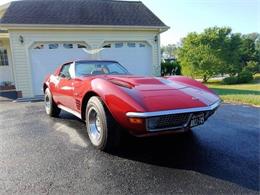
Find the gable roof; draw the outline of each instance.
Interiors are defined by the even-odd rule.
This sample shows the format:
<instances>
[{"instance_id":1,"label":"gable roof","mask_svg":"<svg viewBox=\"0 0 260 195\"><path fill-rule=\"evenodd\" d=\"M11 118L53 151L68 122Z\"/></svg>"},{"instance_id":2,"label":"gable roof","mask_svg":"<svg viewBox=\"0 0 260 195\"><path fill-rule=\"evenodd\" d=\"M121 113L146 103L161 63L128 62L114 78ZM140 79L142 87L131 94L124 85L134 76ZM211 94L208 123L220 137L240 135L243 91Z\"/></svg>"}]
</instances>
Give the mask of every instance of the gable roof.
<instances>
[{"instance_id":1,"label":"gable roof","mask_svg":"<svg viewBox=\"0 0 260 195\"><path fill-rule=\"evenodd\" d=\"M53 25L90 25L123 26L135 26L168 27L140 1L125 1L103 0L24 0L22 1L13 1L8 8L1 20L0 24L9 24L44 25L48 24Z\"/></svg>"}]
</instances>

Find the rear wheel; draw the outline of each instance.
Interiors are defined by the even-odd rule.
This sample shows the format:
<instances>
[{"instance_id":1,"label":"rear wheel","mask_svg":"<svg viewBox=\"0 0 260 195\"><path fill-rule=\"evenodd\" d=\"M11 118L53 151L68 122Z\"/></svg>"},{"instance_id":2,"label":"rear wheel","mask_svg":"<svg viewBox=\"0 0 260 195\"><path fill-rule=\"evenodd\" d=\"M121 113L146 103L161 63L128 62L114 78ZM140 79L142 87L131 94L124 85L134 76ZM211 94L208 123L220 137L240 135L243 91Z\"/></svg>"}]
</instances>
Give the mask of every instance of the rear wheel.
<instances>
[{"instance_id":1,"label":"rear wheel","mask_svg":"<svg viewBox=\"0 0 260 195\"><path fill-rule=\"evenodd\" d=\"M58 117L60 113L61 109L57 107L56 103L53 101L52 94L51 95L50 91L48 87L45 91L44 97L45 105L45 109L47 114L52 117Z\"/></svg>"},{"instance_id":2,"label":"rear wheel","mask_svg":"<svg viewBox=\"0 0 260 195\"><path fill-rule=\"evenodd\" d=\"M86 122L87 130L91 143L97 148L104 151L110 151L119 145L121 137L121 132L116 122L113 118L109 111L107 110L103 104L102 100L98 97L94 96L89 99L86 109Z\"/></svg>"}]
</instances>

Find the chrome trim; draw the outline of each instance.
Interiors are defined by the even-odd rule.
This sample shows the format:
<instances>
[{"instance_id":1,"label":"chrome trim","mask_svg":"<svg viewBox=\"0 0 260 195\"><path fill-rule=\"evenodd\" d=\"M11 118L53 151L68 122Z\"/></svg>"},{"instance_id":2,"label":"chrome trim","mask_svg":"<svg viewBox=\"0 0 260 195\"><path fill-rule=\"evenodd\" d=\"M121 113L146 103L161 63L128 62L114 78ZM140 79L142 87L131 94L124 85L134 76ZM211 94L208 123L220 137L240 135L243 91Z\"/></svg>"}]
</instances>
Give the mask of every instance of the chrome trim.
<instances>
[{"instance_id":1,"label":"chrome trim","mask_svg":"<svg viewBox=\"0 0 260 195\"><path fill-rule=\"evenodd\" d=\"M74 115L79 118L82 119L81 116L81 114L80 113L73 110L60 104L56 106L58 106L58 108L59 108Z\"/></svg>"},{"instance_id":2,"label":"chrome trim","mask_svg":"<svg viewBox=\"0 0 260 195\"><path fill-rule=\"evenodd\" d=\"M158 116L167 115L177 114L188 113L199 112L206 111L210 111L215 109L219 107L221 103L221 100L218 100L218 101L209 106L203 107L191 108L183 109L167 110L163 111L149 112L127 112L126 115L128 117L132 117L145 118Z\"/></svg>"}]
</instances>

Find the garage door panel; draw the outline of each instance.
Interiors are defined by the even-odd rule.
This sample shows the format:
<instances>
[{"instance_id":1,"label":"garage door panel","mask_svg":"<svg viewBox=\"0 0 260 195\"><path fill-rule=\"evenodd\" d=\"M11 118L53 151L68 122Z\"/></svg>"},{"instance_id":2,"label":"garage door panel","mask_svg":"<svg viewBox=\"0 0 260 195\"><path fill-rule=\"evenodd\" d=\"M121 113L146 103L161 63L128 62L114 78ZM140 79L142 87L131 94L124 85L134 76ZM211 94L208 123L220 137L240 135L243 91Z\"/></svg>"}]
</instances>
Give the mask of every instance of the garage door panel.
<instances>
[{"instance_id":1,"label":"garage door panel","mask_svg":"<svg viewBox=\"0 0 260 195\"><path fill-rule=\"evenodd\" d=\"M77 48L77 44L73 44L73 48L65 48L64 49L63 44L59 44L58 48L54 49L49 49L49 44L48 43L39 45L43 45L43 48L39 47L41 49L34 49L38 46L33 47L30 51L31 62L32 70L32 79L33 85L34 95L41 95L43 94L42 89L42 85L46 75L53 73L56 68L60 65L70 61L79 60L90 59L90 54L86 53L83 48Z\"/></svg>"},{"instance_id":2,"label":"garage door panel","mask_svg":"<svg viewBox=\"0 0 260 195\"><path fill-rule=\"evenodd\" d=\"M152 52L151 47L147 44L141 43L136 43L135 42L135 47L128 47L128 43L124 43L122 47L120 48L115 48L115 44L111 44L111 48L105 48L102 50L100 55L102 60L110 60L112 59L117 61L127 68L130 73L140 75L151 75L152 71ZM140 47L140 44L141 44L145 47Z\"/></svg>"},{"instance_id":3,"label":"garage door panel","mask_svg":"<svg viewBox=\"0 0 260 195\"><path fill-rule=\"evenodd\" d=\"M30 53L32 69L32 78L34 95L42 95L42 85L45 77L49 74L53 73L56 68L60 65L70 61L79 60L89 60L99 56L99 59L106 60L113 60L117 61L127 68L130 73L140 75L151 75L152 71L152 52L151 48L148 44L136 42L135 43L129 42L120 43L119 48L115 46L117 42L109 44L112 47L108 48L103 48L97 55L93 55L87 52L86 52L85 48L78 48L78 43L73 43L73 48L70 48L72 44L66 43L40 43L36 44L30 49Z\"/></svg>"}]
</instances>

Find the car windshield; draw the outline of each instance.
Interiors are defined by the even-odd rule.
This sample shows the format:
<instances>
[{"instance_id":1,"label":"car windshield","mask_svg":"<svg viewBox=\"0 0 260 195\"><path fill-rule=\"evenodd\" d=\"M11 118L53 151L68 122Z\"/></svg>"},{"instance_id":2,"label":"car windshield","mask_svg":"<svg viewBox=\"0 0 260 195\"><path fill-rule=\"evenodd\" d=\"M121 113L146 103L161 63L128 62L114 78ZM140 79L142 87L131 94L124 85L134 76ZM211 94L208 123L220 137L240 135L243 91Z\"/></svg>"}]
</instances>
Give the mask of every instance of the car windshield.
<instances>
[{"instance_id":1,"label":"car windshield","mask_svg":"<svg viewBox=\"0 0 260 195\"><path fill-rule=\"evenodd\" d=\"M76 76L80 77L80 76L99 75L105 74L108 75L126 75L130 73L123 67L123 66L116 62L109 62L95 61L93 62L76 62L75 67Z\"/></svg>"}]
</instances>

